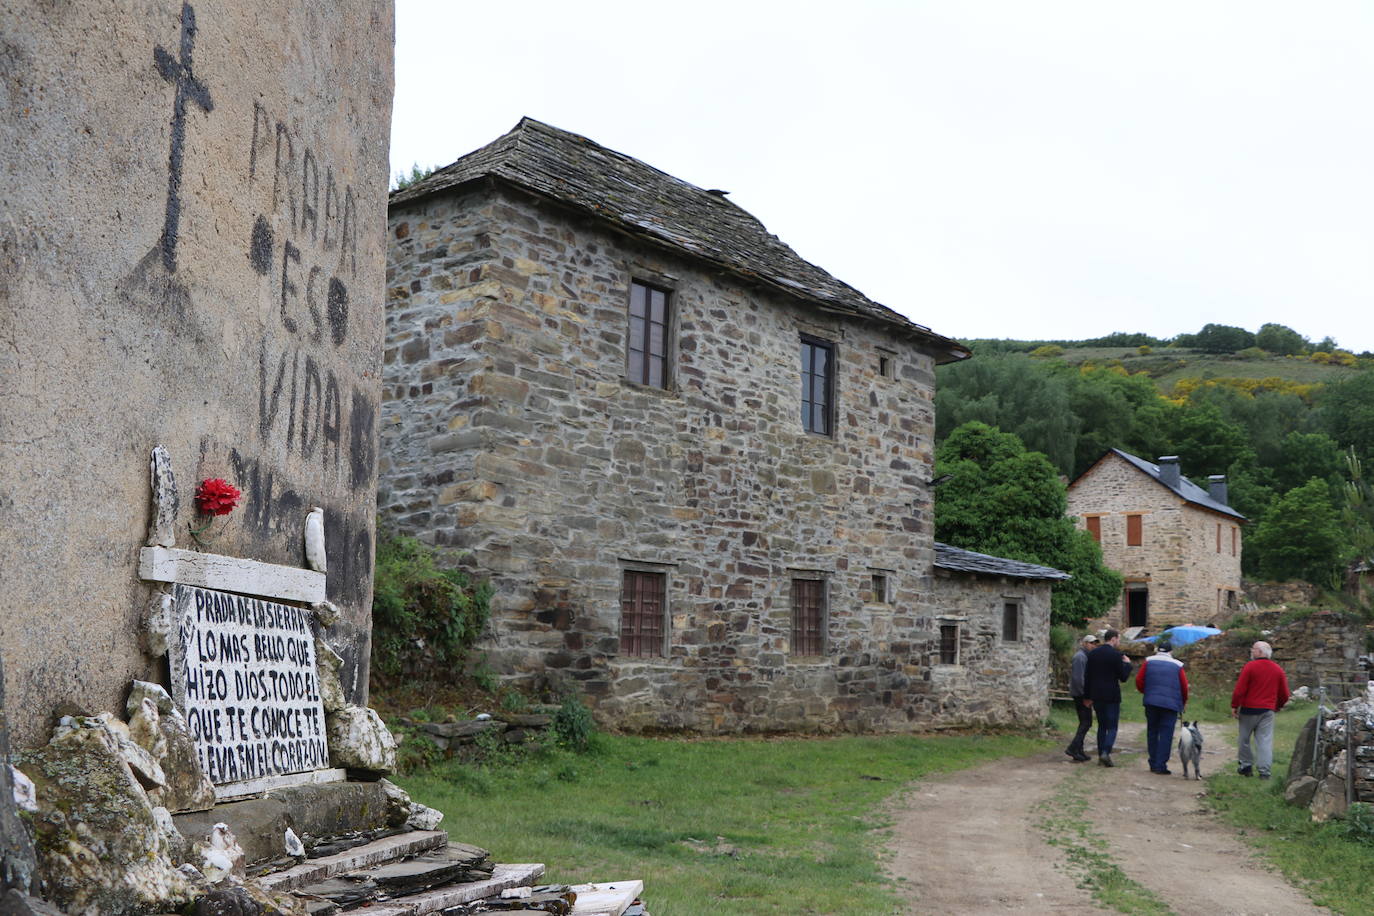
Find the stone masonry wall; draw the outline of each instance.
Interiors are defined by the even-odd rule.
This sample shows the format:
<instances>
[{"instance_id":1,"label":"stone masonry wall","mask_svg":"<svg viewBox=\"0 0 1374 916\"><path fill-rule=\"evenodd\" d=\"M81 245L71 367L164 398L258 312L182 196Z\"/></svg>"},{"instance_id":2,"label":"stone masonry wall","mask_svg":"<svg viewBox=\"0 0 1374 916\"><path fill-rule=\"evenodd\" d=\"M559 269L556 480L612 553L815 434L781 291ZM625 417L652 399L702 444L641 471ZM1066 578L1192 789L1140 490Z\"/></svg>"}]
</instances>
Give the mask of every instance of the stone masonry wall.
<instances>
[{"instance_id":1,"label":"stone masonry wall","mask_svg":"<svg viewBox=\"0 0 1374 916\"><path fill-rule=\"evenodd\" d=\"M1292 689L1308 685L1314 692L1322 684L1331 685L1335 701L1347 698L1349 693L1363 688L1368 676L1358 668L1357 659L1364 651L1365 627L1336 613L1319 612L1276 627L1262 637L1274 647L1273 659L1284 668ZM1222 634L1185 647L1179 657L1186 662L1189 679L1228 687L1232 686L1241 668L1249 659L1250 640L1235 641ZM1338 685L1344 685L1347 696L1335 696Z\"/></svg>"},{"instance_id":2,"label":"stone masonry wall","mask_svg":"<svg viewBox=\"0 0 1374 916\"><path fill-rule=\"evenodd\" d=\"M189 548L195 486L201 478L224 477L244 490L241 508L216 522L210 551L269 562L303 565L302 526L311 505L326 509L330 597L344 613L328 638L345 659L343 683L356 702L366 695L382 331L388 127L392 94L392 4L386 0L290 3L74 0L61 4L0 4L0 265L0 400L0 645L16 743L27 748L46 740L54 708L64 703L92 712L121 708L131 679L159 680L139 637L150 588L137 577L138 550L148 538L150 450L165 444L179 485L178 547Z\"/></svg>"},{"instance_id":3,"label":"stone masonry wall","mask_svg":"<svg viewBox=\"0 0 1374 916\"><path fill-rule=\"evenodd\" d=\"M418 200L392 211L380 509L400 527L438 545L466 550L464 561L496 584L490 659L507 676L577 683L603 719L628 728L681 728L706 731L900 729L929 712L922 697L935 630L930 572L933 553L929 472L933 434L933 359L882 327L832 316L612 233L604 226L534 202L514 190L491 188ZM665 391L625 381L627 302L631 279L671 288L670 385ZM620 587L626 568L665 573L670 637L661 658L619 655ZM834 341L839 364L835 437L806 434L800 426L799 335L803 332ZM817 576L826 582L825 653L813 658L790 653L792 578ZM875 603L870 589L875 570L889 576L889 602ZM893 360L893 377L878 375L879 354Z\"/></svg>"},{"instance_id":4,"label":"stone masonry wall","mask_svg":"<svg viewBox=\"0 0 1374 916\"><path fill-rule=\"evenodd\" d=\"M979 577L936 570L935 598L941 620L958 619L961 624L960 665L954 666L938 665L938 655L927 669L932 689L927 697L931 718L947 718L984 724L1033 724L1043 721L1048 714L1051 673L1048 663L1051 590L1049 582ZM1020 636L1015 642L1003 640L1003 608L1008 601L1020 604Z\"/></svg>"},{"instance_id":5,"label":"stone masonry wall","mask_svg":"<svg viewBox=\"0 0 1374 916\"><path fill-rule=\"evenodd\" d=\"M1152 633L1173 625L1196 623L1213 618L1217 611L1220 591L1223 609L1227 589L1236 593L1239 601L1240 577L1240 538L1237 534L1235 555L1230 551L1236 520L1192 506L1114 454L1109 455L1068 491L1068 511L1080 528L1086 528L1085 516L1100 515L1102 550L1106 564L1124 575L1128 591L1132 584L1142 583L1148 586L1148 629ZM1127 546L1127 514L1142 514L1142 545ZM1107 616L1113 626L1124 627L1127 621L1124 594ZM1222 525L1221 551L1216 546L1216 524Z\"/></svg>"}]
</instances>

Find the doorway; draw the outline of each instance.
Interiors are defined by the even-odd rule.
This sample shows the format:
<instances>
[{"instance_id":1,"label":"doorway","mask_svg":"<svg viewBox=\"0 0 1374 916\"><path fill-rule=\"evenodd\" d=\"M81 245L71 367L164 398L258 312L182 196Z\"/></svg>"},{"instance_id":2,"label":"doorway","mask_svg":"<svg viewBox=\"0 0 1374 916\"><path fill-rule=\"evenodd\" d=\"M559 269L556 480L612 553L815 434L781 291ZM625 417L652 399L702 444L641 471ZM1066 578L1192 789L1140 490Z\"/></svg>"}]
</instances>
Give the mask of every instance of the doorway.
<instances>
[{"instance_id":1,"label":"doorway","mask_svg":"<svg viewBox=\"0 0 1374 916\"><path fill-rule=\"evenodd\" d=\"M1146 627L1148 618L1148 587L1141 586L1129 588L1126 593L1127 627Z\"/></svg>"}]
</instances>

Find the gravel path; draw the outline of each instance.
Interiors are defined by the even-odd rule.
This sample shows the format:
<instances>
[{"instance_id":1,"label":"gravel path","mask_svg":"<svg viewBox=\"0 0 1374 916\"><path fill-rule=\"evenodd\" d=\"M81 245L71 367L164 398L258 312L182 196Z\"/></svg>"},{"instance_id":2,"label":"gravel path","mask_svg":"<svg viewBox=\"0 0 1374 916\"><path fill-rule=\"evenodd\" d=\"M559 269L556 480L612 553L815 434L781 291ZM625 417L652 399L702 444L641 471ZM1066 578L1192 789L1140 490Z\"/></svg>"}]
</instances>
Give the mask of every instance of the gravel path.
<instances>
[{"instance_id":1,"label":"gravel path","mask_svg":"<svg viewBox=\"0 0 1374 916\"><path fill-rule=\"evenodd\" d=\"M888 868L904 889L913 914L1052 913L1104 913L1066 867L1066 851L1048 844L1040 826L1049 805L1068 784L1090 803L1085 817L1108 844L1110 859L1132 879L1160 896L1178 916L1300 916L1330 912L1313 904L1275 872L1267 870L1247 845L1203 807L1204 782L1182 779L1175 755L1172 777L1151 774L1144 758L1144 724L1123 722L1112 768L1073 763L1061 751L988 765L917 783L894 805ZM1234 726L1204 724L1203 776L1234 766Z\"/></svg>"}]
</instances>

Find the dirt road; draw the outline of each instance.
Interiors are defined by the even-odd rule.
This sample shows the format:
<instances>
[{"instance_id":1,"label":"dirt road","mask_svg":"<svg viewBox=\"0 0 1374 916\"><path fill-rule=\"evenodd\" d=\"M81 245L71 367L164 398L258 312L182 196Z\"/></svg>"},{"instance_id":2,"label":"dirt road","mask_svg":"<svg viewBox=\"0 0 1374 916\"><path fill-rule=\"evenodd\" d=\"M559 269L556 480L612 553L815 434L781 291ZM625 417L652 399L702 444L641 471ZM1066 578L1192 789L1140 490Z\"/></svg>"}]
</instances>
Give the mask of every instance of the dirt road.
<instances>
[{"instance_id":1,"label":"dirt road","mask_svg":"<svg viewBox=\"0 0 1374 916\"><path fill-rule=\"evenodd\" d=\"M889 871L900 882L913 914L974 914L1011 912L1073 914L1104 913L1081 883L1105 861L1115 865L1130 879L1154 892L1177 916L1296 916L1330 912L1313 904L1275 872L1268 871L1244 842L1203 807L1204 782L1181 779L1175 753L1170 777L1150 773L1144 757L1144 725L1123 722L1112 768L1074 763L1060 751L976 768L919 783L894 806ZM1204 725L1203 776L1234 766L1233 728L1228 725Z\"/></svg>"}]
</instances>

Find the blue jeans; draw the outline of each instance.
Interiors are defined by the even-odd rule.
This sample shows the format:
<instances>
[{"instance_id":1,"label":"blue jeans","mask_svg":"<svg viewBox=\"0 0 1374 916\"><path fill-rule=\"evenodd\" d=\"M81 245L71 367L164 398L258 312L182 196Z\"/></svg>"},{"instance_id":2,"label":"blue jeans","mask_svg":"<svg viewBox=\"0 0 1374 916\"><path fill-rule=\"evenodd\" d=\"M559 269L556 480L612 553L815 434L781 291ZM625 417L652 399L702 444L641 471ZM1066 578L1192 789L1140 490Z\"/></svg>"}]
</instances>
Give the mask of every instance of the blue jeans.
<instances>
[{"instance_id":1,"label":"blue jeans","mask_svg":"<svg viewBox=\"0 0 1374 916\"><path fill-rule=\"evenodd\" d=\"M1097 746L1099 757L1110 754L1114 746L1119 721L1120 703L1102 703L1094 702L1093 707L1096 713L1097 721Z\"/></svg>"},{"instance_id":2,"label":"blue jeans","mask_svg":"<svg viewBox=\"0 0 1374 916\"><path fill-rule=\"evenodd\" d=\"M1144 709L1147 727L1147 743L1149 767L1153 771L1161 771L1166 769L1170 758L1174 731L1179 712L1173 709L1145 704Z\"/></svg>"}]
</instances>

